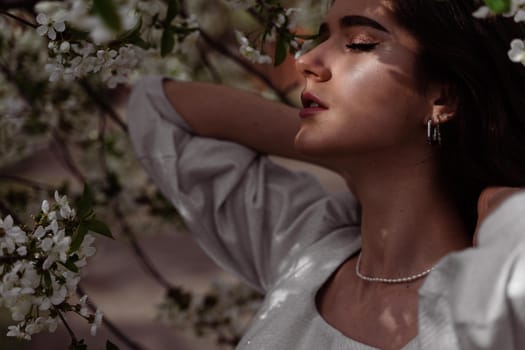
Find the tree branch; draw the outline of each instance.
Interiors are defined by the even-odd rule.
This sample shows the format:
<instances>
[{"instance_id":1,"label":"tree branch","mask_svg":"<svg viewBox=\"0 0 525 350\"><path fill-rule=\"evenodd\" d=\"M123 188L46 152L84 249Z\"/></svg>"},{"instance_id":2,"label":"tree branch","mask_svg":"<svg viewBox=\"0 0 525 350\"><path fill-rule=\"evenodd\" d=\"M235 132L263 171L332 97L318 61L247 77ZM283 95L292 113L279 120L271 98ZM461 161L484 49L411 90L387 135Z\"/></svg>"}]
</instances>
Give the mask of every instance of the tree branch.
<instances>
[{"instance_id":1,"label":"tree branch","mask_svg":"<svg viewBox=\"0 0 525 350\"><path fill-rule=\"evenodd\" d=\"M60 310L58 310L55 306L54 309L56 311L62 322L65 326L72 340L72 344L76 345L78 344L78 340L75 335L73 331L65 319Z\"/></svg>"},{"instance_id":2,"label":"tree branch","mask_svg":"<svg viewBox=\"0 0 525 350\"><path fill-rule=\"evenodd\" d=\"M33 188L31 189L46 191L52 191L53 187L47 184L40 183L32 180L12 175L4 174L0 174L0 179L3 180L15 182Z\"/></svg>"},{"instance_id":3,"label":"tree branch","mask_svg":"<svg viewBox=\"0 0 525 350\"><path fill-rule=\"evenodd\" d=\"M8 255L6 256L1 256L0 259L0 266L4 264L11 264L17 261L18 261L26 259L28 258L18 255Z\"/></svg>"},{"instance_id":4,"label":"tree branch","mask_svg":"<svg viewBox=\"0 0 525 350\"><path fill-rule=\"evenodd\" d=\"M0 202L0 212L4 213L6 215L4 216L11 215L15 223L20 223L22 222L18 216L18 215L13 212L1 199Z\"/></svg>"},{"instance_id":5,"label":"tree branch","mask_svg":"<svg viewBox=\"0 0 525 350\"><path fill-rule=\"evenodd\" d=\"M125 122L121 120L119 116L108 102L103 99L93 88L88 81L84 79L79 81L80 86L83 88L86 93L100 108L104 112L125 132L127 133L128 128Z\"/></svg>"},{"instance_id":6,"label":"tree branch","mask_svg":"<svg viewBox=\"0 0 525 350\"><path fill-rule=\"evenodd\" d=\"M102 322L109 331L113 334L123 343L130 349L135 350L141 350L146 349L132 340L112 322L105 315L102 319ZM92 302L91 299L88 299L87 304L90 310L95 313L98 308L97 305ZM80 297L87 295L79 283L77 287L77 295Z\"/></svg>"},{"instance_id":7,"label":"tree branch","mask_svg":"<svg viewBox=\"0 0 525 350\"><path fill-rule=\"evenodd\" d=\"M212 64L209 59L206 52L201 48L203 47L199 47L199 54L204 65L207 68L211 75L215 83L220 84L222 83L222 79L219 73Z\"/></svg>"},{"instance_id":8,"label":"tree branch","mask_svg":"<svg viewBox=\"0 0 525 350\"><path fill-rule=\"evenodd\" d=\"M84 183L86 182L84 177L74 162L73 158L70 153L66 141L55 131L53 135L55 141L56 142L52 144L57 151L56 153L60 155L59 159L70 173L76 178L79 182Z\"/></svg>"},{"instance_id":9,"label":"tree branch","mask_svg":"<svg viewBox=\"0 0 525 350\"><path fill-rule=\"evenodd\" d=\"M280 100L286 104L291 106L295 106L293 102L263 73L258 70L251 64L232 52L222 44L216 41L205 32L201 28L200 31L201 36L210 47L218 52L234 61L246 70L258 78L266 85L273 90Z\"/></svg>"},{"instance_id":10,"label":"tree branch","mask_svg":"<svg viewBox=\"0 0 525 350\"><path fill-rule=\"evenodd\" d=\"M27 26L29 26L33 28L37 28L37 25L26 20L22 18L10 13L6 11L1 9L1 2L0 5L0 14L2 14L15 20Z\"/></svg>"},{"instance_id":11,"label":"tree branch","mask_svg":"<svg viewBox=\"0 0 525 350\"><path fill-rule=\"evenodd\" d=\"M115 205L114 210L116 217L121 225L123 234L129 239L134 253L142 264L146 271L151 277L157 281L160 285L169 290L176 288L159 273L151 261L142 249L139 244L136 237L133 232L131 228L125 219L125 216L117 205Z\"/></svg>"}]
</instances>

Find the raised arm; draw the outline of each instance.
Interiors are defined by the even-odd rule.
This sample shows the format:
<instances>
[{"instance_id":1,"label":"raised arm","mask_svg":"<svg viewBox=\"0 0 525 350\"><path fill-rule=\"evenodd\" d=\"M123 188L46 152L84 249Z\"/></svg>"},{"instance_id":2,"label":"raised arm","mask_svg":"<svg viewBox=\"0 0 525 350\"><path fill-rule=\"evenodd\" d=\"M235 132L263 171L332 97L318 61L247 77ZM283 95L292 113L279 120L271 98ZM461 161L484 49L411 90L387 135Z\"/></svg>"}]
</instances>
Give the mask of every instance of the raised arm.
<instances>
[{"instance_id":1,"label":"raised arm","mask_svg":"<svg viewBox=\"0 0 525 350\"><path fill-rule=\"evenodd\" d=\"M356 202L351 195L334 195L327 193L313 176L303 172L290 171L262 156L252 149L238 143L197 135L204 132L192 118L185 120L168 99L160 76L145 77L134 86L129 99L127 114L130 137L135 152L151 178L165 196L177 209L196 239L221 266L236 273L253 286L264 292L290 269L296 266L294 259L308 247L336 230L356 226L357 218ZM201 109L204 98L190 101L183 88L181 94L174 90L176 108L193 107L188 113L194 118L196 110L203 114L202 118L207 118L207 113L220 115L219 119L202 119L198 121L206 128L206 121L229 123L218 97L213 97L214 102ZM267 133L270 137L262 143L275 144L276 136ZM202 94L213 94L213 87L197 90ZM191 84L176 85L190 88Z\"/></svg>"},{"instance_id":2,"label":"raised arm","mask_svg":"<svg viewBox=\"0 0 525 350\"><path fill-rule=\"evenodd\" d=\"M304 161L324 166L320 160L310 159L300 154L294 147L294 139L300 125L299 110L264 98L255 94L223 86L203 83L189 82L178 82L166 79L164 83L164 90L170 101L192 129L199 135L236 142L254 149L262 153L271 154Z\"/></svg>"}]
</instances>

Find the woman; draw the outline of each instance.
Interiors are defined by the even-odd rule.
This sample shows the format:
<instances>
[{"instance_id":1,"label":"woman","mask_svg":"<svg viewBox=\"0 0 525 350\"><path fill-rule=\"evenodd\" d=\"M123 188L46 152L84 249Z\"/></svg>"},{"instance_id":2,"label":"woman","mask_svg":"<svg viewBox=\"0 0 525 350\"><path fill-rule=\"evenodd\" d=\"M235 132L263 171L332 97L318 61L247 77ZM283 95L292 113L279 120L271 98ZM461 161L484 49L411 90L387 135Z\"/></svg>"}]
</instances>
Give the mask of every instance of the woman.
<instances>
[{"instance_id":1,"label":"woman","mask_svg":"<svg viewBox=\"0 0 525 350\"><path fill-rule=\"evenodd\" d=\"M521 92L525 82L525 69L506 58L507 44L515 37L525 37L524 28L508 19L477 20L471 14L479 5L472 1L370 0L335 0L320 30L320 44L297 61L297 70L306 78L301 111L224 87L195 83L179 83L158 77L145 78L134 90L129 105L130 134L137 154L152 178L183 216L199 242L220 265L236 273L267 296L238 349L516 349L525 348L525 268L522 208L525 196L509 188L494 188L484 191L476 214L476 204L483 189L492 186L524 186L525 178L524 146L519 138L525 130ZM263 152L317 163L338 172L346 181L351 192L328 196L310 176L293 173L269 162Z\"/></svg>"}]
</instances>

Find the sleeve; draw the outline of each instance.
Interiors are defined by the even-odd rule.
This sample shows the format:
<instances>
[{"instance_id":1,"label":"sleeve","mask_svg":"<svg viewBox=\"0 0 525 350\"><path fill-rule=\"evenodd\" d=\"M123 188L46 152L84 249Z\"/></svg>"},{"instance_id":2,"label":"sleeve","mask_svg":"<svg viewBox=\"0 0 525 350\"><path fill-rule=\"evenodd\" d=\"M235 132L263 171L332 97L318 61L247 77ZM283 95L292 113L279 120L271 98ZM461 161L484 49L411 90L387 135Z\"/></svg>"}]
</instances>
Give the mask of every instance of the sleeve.
<instances>
[{"instance_id":1,"label":"sleeve","mask_svg":"<svg viewBox=\"0 0 525 350\"><path fill-rule=\"evenodd\" d=\"M163 77L145 77L134 88L130 97L127 114L130 137L137 156L154 182L165 196L177 209L197 241L210 256L222 267L238 275L248 283L264 293L284 271L290 258L331 231L356 221L355 200L349 195L327 195L316 180L310 175L292 172L273 163L269 159L242 145L195 135L167 98L162 87Z\"/></svg>"},{"instance_id":2,"label":"sleeve","mask_svg":"<svg viewBox=\"0 0 525 350\"><path fill-rule=\"evenodd\" d=\"M458 339L459 348L463 350L498 350L525 349L525 192L522 191L506 200L482 224L480 228L477 247L453 254L439 270L439 274L432 284L427 287L427 292L432 288L447 300L448 311L451 315L453 327Z\"/></svg>"}]
</instances>

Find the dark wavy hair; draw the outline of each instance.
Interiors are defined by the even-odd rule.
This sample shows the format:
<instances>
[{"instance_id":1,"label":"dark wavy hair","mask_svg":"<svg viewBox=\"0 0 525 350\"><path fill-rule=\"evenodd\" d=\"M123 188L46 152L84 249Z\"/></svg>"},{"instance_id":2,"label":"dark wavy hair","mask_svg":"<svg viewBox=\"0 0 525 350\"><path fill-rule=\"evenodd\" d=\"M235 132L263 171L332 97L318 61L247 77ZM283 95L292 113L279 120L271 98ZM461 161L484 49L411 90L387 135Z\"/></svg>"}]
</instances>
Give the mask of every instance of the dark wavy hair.
<instances>
[{"instance_id":1,"label":"dark wavy hair","mask_svg":"<svg viewBox=\"0 0 525 350\"><path fill-rule=\"evenodd\" d=\"M452 86L458 105L455 117L442 126L443 144L439 150L442 173L449 189L455 199L469 229L473 234L477 216L476 205L479 194L486 186L498 186L525 187L525 67L521 64L510 61L508 53L511 41L516 38L525 38L525 24L515 23L513 19L500 16L483 19L474 18L472 14L481 5L481 1L465 0L391 0L395 19L414 36L419 44L418 65L421 75L426 81L443 82Z\"/></svg>"}]
</instances>

